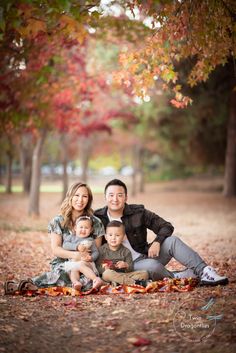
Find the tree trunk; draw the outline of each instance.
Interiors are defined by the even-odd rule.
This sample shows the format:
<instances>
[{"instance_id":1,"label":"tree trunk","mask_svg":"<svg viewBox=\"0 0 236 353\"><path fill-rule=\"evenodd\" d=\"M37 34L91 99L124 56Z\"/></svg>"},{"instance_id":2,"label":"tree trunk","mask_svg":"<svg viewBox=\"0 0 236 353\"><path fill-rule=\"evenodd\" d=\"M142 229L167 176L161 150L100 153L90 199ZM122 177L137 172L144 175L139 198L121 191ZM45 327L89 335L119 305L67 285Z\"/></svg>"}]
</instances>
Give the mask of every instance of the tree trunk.
<instances>
[{"instance_id":1,"label":"tree trunk","mask_svg":"<svg viewBox=\"0 0 236 353\"><path fill-rule=\"evenodd\" d=\"M9 148L9 150L7 152L7 160L6 177L6 193L10 194L11 192L12 194L12 170L13 154L11 150L11 148Z\"/></svg>"},{"instance_id":2,"label":"tree trunk","mask_svg":"<svg viewBox=\"0 0 236 353\"><path fill-rule=\"evenodd\" d=\"M144 150L143 146L140 146L139 153L139 173L140 177L139 184L139 192L143 193L145 190L145 181L144 164Z\"/></svg>"},{"instance_id":3,"label":"tree trunk","mask_svg":"<svg viewBox=\"0 0 236 353\"><path fill-rule=\"evenodd\" d=\"M22 177L23 189L24 193L25 193L29 194L30 190L31 177L32 167L32 137L28 135L23 135L20 147L20 153L21 171Z\"/></svg>"},{"instance_id":4,"label":"tree trunk","mask_svg":"<svg viewBox=\"0 0 236 353\"><path fill-rule=\"evenodd\" d=\"M137 184L137 174L135 170L133 170L132 175L132 181L131 194L132 196L136 196Z\"/></svg>"},{"instance_id":5,"label":"tree trunk","mask_svg":"<svg viewBox=\"0 0 236 353\"><path fill-rule=\"evenodd\" d=\"M3 166L4 165L0 164L0 185L3 185L4 184L3 179L3 173L4 175L3 170Z\"/></svg>"},{"instance_id":6,"label":"tree trunk","mask_svg":"<svg viewBox=\"0 0 236 353\"><path fill-rule=\"evenodd\" d=\"M234 83L230 98L230 109L228 125L227 130L227 143L226 156L225 169L224 184L224 188L223 192L224 196L229 197L236 196L236 96L235 81Z\"/></svg>"},{"instance_id":7,"label":"tree trunk","mask_svg":"<svg viewBox=\"0 0 236 353\"><path fill-rule=\"evenodd\" d=\"M80 139L80 155L82 172L81 181L85 182L86 184L88 177L88 170L89 160L91 155L92 147L92 141L91 137L86 136L82 136Z\"/></svg>"},{"instance_id":8,"label":"tree trunk","mask_svg":"<svg viewBox=\"0 0 236 353\"><path fill-rule=\"evenodd\" d=\"M137 142L133 147L133 171L134 169L132 176L132 191L131 189L132 197L136 195L137 190L140 192L144 192L144 179L143 160L143 147L141 142Z\"/></svg>"},{"instance_id":9,"label":"tree trunk","mask_svg":"<svg viewBox=\"0 0 236 353\"><path fill-rule=\"evenodd\" d=\"M139 146L138 142L134 145L133 146L133 159L132 157L133 162L133 166L132 181L132 185L131 192L132 196L135 196L137 192L137 183L139 167Z\"/></svg>"},{"instance_id":10,"label":"tree trunk","mask_svg":"<svg viewBox=\"0 0 236 353\"><path fill-rule=\"evenodd\" d=\"M62 132L61 137L61 145L60 143L61 148L61 152L63 169L62 183L63 183L62 199L63 201L66 196L66 195L68 188L68 175L67 171L68 161L68 142L66 138L66 134Z\"/></svg>"},{"instance_id":11,"label":"tree trunk","mask_svg":"<svg viewBox=\"0 0 236 353\"><path fill-rule=\"evenodd\" d=\"M47 133L46 129L42 129L40 132L33 151L32 164L32 170L31 183L29 199L29 209L28 211L29 215L35 216L39 216L39 202L40 188L41 166L41 160L42 148L46 137L46 133Z\"/></svg>"},{"instance_id":12,"label":"tree trunk","mask_svg":"<svg viewBox=\"0 0 236 353\"><path fill-rule=\"evenodd\" d=\"M7 161L6 170L6 193L8 193L8 194L12 193L12 167L14 152L14 146L9 136L7 136L7 142L8 144L6 152Z\"/></svg>"},{"instance_id":13,"label":"tree trunk","mask_svg":"<svg viewBox=\"0 0 236 353\"><path fill-rule=\"evenodd\" d=\"M140 170L140 180L139 191L140 193L144 193L145 189L145 176L143 168L143 166Z\"/></svg>"}]
</instances>

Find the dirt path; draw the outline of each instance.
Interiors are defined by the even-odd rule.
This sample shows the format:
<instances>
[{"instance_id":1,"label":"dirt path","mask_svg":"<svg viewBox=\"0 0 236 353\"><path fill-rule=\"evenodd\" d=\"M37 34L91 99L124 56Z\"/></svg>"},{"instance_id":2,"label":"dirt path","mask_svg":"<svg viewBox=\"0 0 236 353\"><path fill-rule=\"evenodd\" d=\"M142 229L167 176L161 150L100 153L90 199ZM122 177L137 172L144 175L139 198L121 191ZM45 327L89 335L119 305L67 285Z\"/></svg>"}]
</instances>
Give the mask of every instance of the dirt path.
<instances>
[{"instance_id":1,"label":"dirt path","mask_svg":"<svg viewBox=\"0 0 236 353\"><path fill-rule=\"evenodd\" d=\"M199 287L190 293L167 293L101 296L93 295L85 297L40 297L4 296L2 286L6 279L20 279L36 275L48 269L51 256L49 240L46 230L47 222L59 211L60 194L41 194L41 219L31 219L27 218L27 198L19 194L8 196L0 194L0 262L1 272L0 277L1 287L0 306L1 310L0 321L0 352L44 353L85 352L130 352L137 353L145 351L149 353L164 352L232 352L236 351L235 314L236 298L235 294L236 268L235 240L236 230L236 199L224 199L219 191L219 181L200 181L190 180L183 182L173 182L147 186L146 194L139 194L134 198L130 197L129 202L143 203L149 208L171 222L175 227L175 232L191 246L210 264L214 265L222 274L227 273L231 283L226 287L213 288ZM219 317L204 322L197 311L199 306L205 307L208 317ZM103 194L94 194L94 209L103 205ZM169 264L170 268L181 268L182 266L173 261ZM197 319L199 327L193 326ZM201 336L203 342L198 342Z\"/></svg>"}]
</instances>

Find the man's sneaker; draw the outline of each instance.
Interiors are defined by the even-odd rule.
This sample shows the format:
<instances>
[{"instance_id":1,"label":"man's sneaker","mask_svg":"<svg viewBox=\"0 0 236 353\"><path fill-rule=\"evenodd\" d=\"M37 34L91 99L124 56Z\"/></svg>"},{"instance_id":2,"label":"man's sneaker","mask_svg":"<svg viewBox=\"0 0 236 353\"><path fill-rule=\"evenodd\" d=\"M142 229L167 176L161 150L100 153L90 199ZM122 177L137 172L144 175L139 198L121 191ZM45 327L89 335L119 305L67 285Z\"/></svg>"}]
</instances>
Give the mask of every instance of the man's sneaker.
<instances>
[{"instance_id":1,"label":"man's sneaker","mask_svg":"<svg viewBox=\"0 0 236 353\"><path fill-rule=\"evenodd\" d=\"M188 269L188 268L182 271L175 271L173 272L174 276L174 278L180 279L185 278L197 278L197 274L196 276L192 269Z\"/></svg>"},{"instance_id":2,"label":"man's sneaker","mask_svg":"<svg viewBox=\"0 0 236 353\"><path fill-rule=\"evenodd\" d=\"M201 276L201 279L200 284L203 285L209 285L213 286L220 285L224 285L228 284L228 278L224 276L219 276L213 268L209 266L206 266L203 270L203 272Z\"/></svg>"}]
</instances>

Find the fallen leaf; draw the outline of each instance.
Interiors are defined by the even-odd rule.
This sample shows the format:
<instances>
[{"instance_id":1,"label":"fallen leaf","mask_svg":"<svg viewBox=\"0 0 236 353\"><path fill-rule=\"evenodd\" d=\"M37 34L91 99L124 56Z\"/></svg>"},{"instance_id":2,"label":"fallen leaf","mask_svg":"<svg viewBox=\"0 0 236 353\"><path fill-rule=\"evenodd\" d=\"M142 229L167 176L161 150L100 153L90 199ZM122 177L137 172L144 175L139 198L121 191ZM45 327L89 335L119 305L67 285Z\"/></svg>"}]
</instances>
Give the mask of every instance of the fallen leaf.
<instances>
[{"instance_id":1,"label":"fallen leaf","mask_svg":"<svg viewBox=\"0 0 236 353\"><path fill-rule=\"evenodd\" d=\"M151 344L151 340L141 337L129 337L131 338L127 338L127 341L131 343L135 346L146 346Z\"/></svg>"}]
</instances>

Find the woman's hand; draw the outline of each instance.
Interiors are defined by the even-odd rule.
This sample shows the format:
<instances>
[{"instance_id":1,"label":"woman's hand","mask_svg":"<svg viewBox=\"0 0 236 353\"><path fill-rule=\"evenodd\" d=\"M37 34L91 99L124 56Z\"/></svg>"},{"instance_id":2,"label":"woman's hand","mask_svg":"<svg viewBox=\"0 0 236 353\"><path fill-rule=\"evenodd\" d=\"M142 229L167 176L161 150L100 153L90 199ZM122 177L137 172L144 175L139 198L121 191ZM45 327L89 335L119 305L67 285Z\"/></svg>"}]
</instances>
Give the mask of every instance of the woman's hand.
<instances>
[{"instance_id":1,"label":"woman's hand","mask_svg":"<svg viewBox=\"0 0 236 353\"><path fill-rule=\"evenodd\" d=\"M80 260L80 254L78 251L74 251L66 250L62 248L62 236L58 234L54 233L51 233L51 244L52 252L54 256L60 257L64 259L72 259L76 261Z\"/></svg>"},{"instance_id":2,"label":"woman's hand","mask_svg":"<svg viewBox=\"0 0 236 353\"><path fill-rule=\"evenodd\" d=\"M110 264L104 263L103 262L102 267L104 270L110 269L112 268L108 265Z\"/></svg>"},{"instance_id":3,"label":"woman's hand","mask_svg":"<svg viewBox=\"0 0 236 353\"><path fill-rule=\"evenodd\" d=\"M70 259L73 259L75 261L80 261L81 259L81 253L77 251L70 251L71 255Z\"/></svg>"},{"instance_id":4,"label":"woman's hand","mask_svg":"<svg viewBox=\"0 0 236 353\"><path fill-rule=\"evenodd\" d=\"M153 258L153 257L157 257L159 255L160 247L160 243L159 243L155 241L154 241L150 247L148 251L148 257Z\"/></svg>"},{"instance_id":5,"label":"woman's hand","mask_svg":"<svg viewBox=\"0 0 236 353\"><path fill-rule=\"evenodd\" d=\"M98 249L102 244L103 236L99 236L101 237L98 237L95 239L95 243Z\"/></svg>"}]
</instances>

